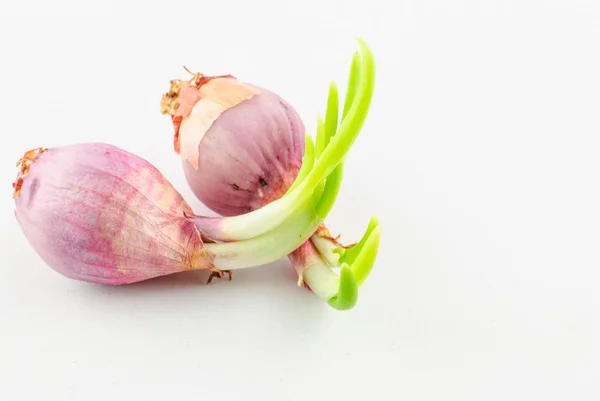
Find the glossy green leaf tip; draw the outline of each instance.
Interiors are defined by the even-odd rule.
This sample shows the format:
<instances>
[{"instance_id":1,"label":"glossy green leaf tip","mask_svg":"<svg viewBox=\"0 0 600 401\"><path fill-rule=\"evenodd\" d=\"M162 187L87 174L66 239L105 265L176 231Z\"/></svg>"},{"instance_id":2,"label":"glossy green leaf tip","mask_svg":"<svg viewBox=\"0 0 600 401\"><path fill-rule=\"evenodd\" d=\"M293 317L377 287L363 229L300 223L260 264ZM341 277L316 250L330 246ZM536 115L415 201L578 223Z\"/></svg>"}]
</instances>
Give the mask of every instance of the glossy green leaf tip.
<instances>
[{"instance_id":1,"label":"glossy green leaf tip","mask_svg":"<svg viewBox=\"0 0 600 401\"><path fill-rule=\"evenodd\" d=\"M303 157L301 166L298 174L292 185L290 187L286 192L286 195L300 184L313 168L315 159L315 146L312 138L310 134L307 134L305 138L305 152Z\"/></svg>"},{"instance_id":2,"label":"glossy green leaf tip","mask_svg":"<svg viewBox=\"0 0 600 401\"><path fill-rule=\"evenodd\" d=\"M348 310L352 308L356 305L358 297L358 285L353 272L346 264L343 264L341 268L339 289L339 293L335 296L329 299L328 304L332 307L338 310Z\"/></svg>"}]
</instances>

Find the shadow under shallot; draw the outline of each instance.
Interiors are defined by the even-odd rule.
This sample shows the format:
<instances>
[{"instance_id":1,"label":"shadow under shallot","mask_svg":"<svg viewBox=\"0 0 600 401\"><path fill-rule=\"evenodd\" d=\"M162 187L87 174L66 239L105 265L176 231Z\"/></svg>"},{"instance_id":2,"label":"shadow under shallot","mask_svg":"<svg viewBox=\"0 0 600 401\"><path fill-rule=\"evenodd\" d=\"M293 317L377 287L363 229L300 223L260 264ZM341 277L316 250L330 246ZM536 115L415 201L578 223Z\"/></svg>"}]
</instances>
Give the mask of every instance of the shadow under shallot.
<instances>
[{"instance_id":1,"label":"shadow under shallot","mask_svg":"<svg viewBox=\"0 0 600 401\"><path fill-rule=\"evenodd\" d=\"M303 308L316 309L329 309L329 306L315 296L312 292L305 288L297 286L297 276L286 258L266 265L244 269L234 270L231 281L226 273L222 279L215 277L207 284L210 275L210 271L193 271L177 273L123 286L110 286L86 283L85 291L99 297L109 296L113 300L120 298L127 302L133 299L137 301L152 298L189 298L190 302L201 302L205 305L216 304L226 300L230 307L236 308L236 302L241 307L248 303L241 301L251 299L259 301L266 301L271 305L280 304L283 311L297 309L298 304L302 304Z\"/></svg>"},{"instance_id":2,"label":"shadow under shallot","mask_svg":"<svg viewBox=\"0 0 600 401\"><path fill-rule=\"evenodd\" d=\"M252 285L259 283L271 286L281 285L287 282L293 282L297 279L292 269L287 260L281 260L267 265L243 269L234 270L230 280L228 274L224 274L223 278L213 277L211 283L208 283L211 272L205 270L189 271L162 276L140 282L117 287L111 287L135 292L139 291L144 292L164 291L167 290L172 291L191 286L196 287L213 287L230 286L237 287L241 285L245 286Z\"/></svg>"},{"instance_id":3,"label":"shadow under shallot","mask_svg":"<svg viewBox=\"0 0 600 401\"><path fill-rule=\"evenodd\" d=\"M92 313L96 316L110 317L110 322L120 322L133 330L137 327L161 327L165 330L177 330L172 325L182 324L189 330L197 330L197 338L203 338L205 325L221 325L225 327L238 327L242 330L256 331L256 320L261 321L277 332L277 338L300 338L308 342L318 342L322 334L338 318L346 319L305 287L298 287L296 275L287 259L282 259L271 264L234 271L231 282L227 279L215 279L209 284L205 284L210 273L202 271L179 273L134 284L115 287L86 283L70 282L68 291L75 317L79 313Z\"/></svg>"}]
</instances>

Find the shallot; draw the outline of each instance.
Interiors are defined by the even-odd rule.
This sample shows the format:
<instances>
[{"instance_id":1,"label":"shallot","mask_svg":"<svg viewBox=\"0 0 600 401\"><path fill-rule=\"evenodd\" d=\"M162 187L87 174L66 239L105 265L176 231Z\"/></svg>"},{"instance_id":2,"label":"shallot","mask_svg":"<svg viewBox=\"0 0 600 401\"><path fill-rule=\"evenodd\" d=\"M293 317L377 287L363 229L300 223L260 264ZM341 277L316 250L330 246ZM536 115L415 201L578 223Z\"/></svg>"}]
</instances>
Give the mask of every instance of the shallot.
<instances>
[{"instance_id":1,"label":"shallot","mask_svg":"<svg viewBox=\"0 0 600 401\"><path fill-rule=\"evenodd\" d=\"M85 143L56 147L34 149L25 153L18 163L19 171L13 185L17 219L27 240L45 263L64 276L74 279L109 285L127 284L188 270L207 270L223 278L223 272L270 263L298 249L321 227L336 199L339 186L339 167L363 126L372 96L374 73L374 66L367 47L362 44L363 56L358 87L351 107L335 134L329 139L316 160L305 155L300 173L285 195L254 211L231 217L212 217L198 216L169 182L152 164L135 154L109 144ZM355 303L357 287L368 272L365 264L361 269L342 264L340 279L311 283L323 294L329 294L329 303L342 310ZM310 136L305 137L309 155L313 146ZM311 274L318 281L319 274Z\"/></svg>"},{"instance_id":2,"label":"shallot","mask_svg":"<svg viewBox=\"0 0 600 401\"><path fill-rule=\"evenodd\" d=\"M16 217L28 241L46 263L62 275L73 279L111 285L127 284L187 270L200 269L219 271L212 265L210 256L203 246L203 240L197 226L186 216L193 215L191 208L169 182L152 164L130 153L109 144L97 143L86 143L53 148L38 148L27 152L19 161L20 172L14 185L15 211Z\"/></svg>"},{"instance_id":3,"label":"shallot","mask_svg":"<svg viewBox=\"0 0 600 401\"><path fill-rule=\"evenodd\" d=\"M231 75L210 77L197 73L188 81L174 80L168 93L164 94L161 103L161 111L171 116L175 133L174 137L175 151L180 155L188 184L198 199L211 209L224 216L233 216L256 210L275 201L300 184L312 168L315 161L321 158L330 140L335 136L339 122L337 86L331 83L325 120L319 119L315 147L310 136L305 139L304 126L298 114L291 105L273 92L238 80ZM373 218L365 235L357 245L345 246L337 241L322 224L306 243L288 256L299 277L299 285L304 284L322 298L329 301L338 287L330 283L341 280L331 268L352 265L350 280L356 279L356 287L363 283L374 262L379 242L379 231L377 219ZM369 84L373 83L371 54L365 43L359 40L362 55L356 52L353 60L341 122L342 127L349 113L359 110L366 114L368 103L363 103L360 110L355 102ZM204 232L221 240L235 240L251 236L245 225L246 218L231 219L232 225L224 225L218 220L204 218L197 221ZM337 194L342 177L342 163L339 163L319 190ZM340 305L336 302L337 307L345 309L353 305Z\"/></svg>"},{"instance_id":4,"label":"shallot","mask_svg":"<svg viewBox=\"0 0 600 401\"><path fill-rule=\"evenodd\" d=\"M224 216L238 215L259 208L284 195L295 179L302 163L306 132L301 118L292 106L274 92L239 81L231 75L211 77L195 74L191 81L174 80L168 93L164 95L161 104L162 113L171 115L175 129L174 149L181 157L186 179L194 195L209 208ZM262 135L249 135L248 132L260 132Z\"/></svg>"}]
</instances>

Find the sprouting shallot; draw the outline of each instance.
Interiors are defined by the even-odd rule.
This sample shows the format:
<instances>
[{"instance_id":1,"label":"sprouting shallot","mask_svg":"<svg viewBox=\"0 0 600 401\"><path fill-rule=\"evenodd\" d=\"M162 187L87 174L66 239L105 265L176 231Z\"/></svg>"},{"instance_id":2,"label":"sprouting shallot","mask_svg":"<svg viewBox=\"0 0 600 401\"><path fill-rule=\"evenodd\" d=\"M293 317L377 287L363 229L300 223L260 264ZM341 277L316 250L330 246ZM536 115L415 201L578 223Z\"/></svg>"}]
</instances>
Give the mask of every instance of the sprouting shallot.
<instances>
[{"instance_id":1,"label":"sprouting shallot","mask_svg":"<svg viewBox=\"0 0 600 401\"><path fill-rule=\"evenodd\" d=\"M320 228L336 200L339 184L339 167L361 130L372 98L374 67L367 47L363 45L364 56L360 71L360 82L353 103L339 129L323 148L318 159L306 157L297 179L284 196L254 211L231 217L208 217L196 215L165 177L149 162L137 155L112 145L100 143L85 143L56 147L34 149L25 153L18 163L19 170L14 184L15 214L25 236L38 255L53 269L69 278L103 284L116 285L132 283L187 270L208 270L222 278L224 272L270 263L295 251ZM357 286L367 271L343 264L339 279L310 284L319 286L319 293L329 294L329 302L337 307L355 304ZM312 149L312 141L308 135L305 142Z\"/></svg>"},{"instance_id":2,"label":"sprouting shallot","mask_svg":"<svg viewBox=\"0 0 600 401\"><path fill-rule=\"evenodd\" d=\"M340 124L337 86L331 83L325 120L319 119L315 146L310 137L305 138L304 126L298 114L291 105L273 92L239 81L231 75L212 77L196 74L189 81L173 80L169 93L163 94L160 111L171 116L175 133L174 138L175 150L181 157L186 177L193 193L209 208L224 216L234 216L258 209L281 198L295 186L299 185L311 170L315 161L321 159L328 144L350 113L360 112L366 114L368 103L361 105L362 109L357 109L357 96L365 93L365 88L373 83L373 67L371 55L365 43L359 40L361 53L354 54L347 93ZM306 243L288 256L299 278L299 285L304 284L316 294L328 301L333 297L332 291L338 287L330 284L341 280L332 267L349 267L358 285L362 284L374 262L379 242L379 231L377 219L373 218L365 235L357 245L345 246L337 241L323 223ZM204 218L197 221L204 232L221 240L237 240L253 234L247 227L245 217L241 216L225 226L216 220ZM342 176L341 162L327 179L326 184L318 190L337 194ZM345 309L353 305L340 305L335 299L334 306ZM269 218L275 226L280 223Z\"/></svg>"}]
</instances>

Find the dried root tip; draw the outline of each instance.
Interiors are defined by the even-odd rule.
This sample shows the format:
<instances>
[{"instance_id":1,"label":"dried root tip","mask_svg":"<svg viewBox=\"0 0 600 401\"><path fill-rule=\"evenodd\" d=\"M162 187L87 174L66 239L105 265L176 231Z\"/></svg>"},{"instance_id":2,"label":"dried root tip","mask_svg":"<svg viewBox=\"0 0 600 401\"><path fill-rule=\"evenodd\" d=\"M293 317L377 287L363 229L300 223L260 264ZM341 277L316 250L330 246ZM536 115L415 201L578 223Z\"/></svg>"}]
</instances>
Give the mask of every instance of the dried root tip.
<instances>
[{"instance_id":1,"label":"dried root tip","mask_svg":"<svg viewBox=\"0 0 600 401\"><path fill-rule=\"evenodd\" d=\"M303 272L301 272L298 276L297 285L298 287L302 287L305 283L304 281Z\"/></svg>"},{"instance_id":2,"label":"dried root tip","mask_svg":"<svg viewBox=\"0 0 600 401\"><path fill-rule=\"evenodd\" d=\"M223 279L224 274L227 273L230 282L232 279L232 271L230 270L219 270L215 268L215 270L212 270L208 278L207 283L207 285L211 283L213 278L218 277L219 279Z\"/></svg>"},{"instance_id":3,"label":"dried root tip","mask_svg":"<svg viewBox=\"0 0 600 401\"><path fill-rule=\"evenodd\" d=\"M198 88L201 84L203 77L204 79L204 74L200 73L195 73L191 71L188 67L184 66L185 71L192 75L192 78L187 82L191 85L190 86Z\"/></svg>"},{"instance_id":4,"label":"dried root tip","mask_svg":"<svg viewBox=\"0 0 600 401\"><path fill-rule=\"evenodd\" d=\"M160 105L162 115L163 114L167 114L171 116L175 115L180 105L179 98L182 89L185 84L188 88L198 89L203 85L214 79L221 78L228 78L235 79L235 76L229 75L207 76L201 73L195 73L185 66L183 67L186 71L193 76L188 81L180 80L174 80L170 81L170 89L168 93L163 94Z\"/></svg>"},{"instance_id":5,"label":"dried root tip","mask_svg":"<svg viewBox=\"0 0 600 401\"><path fill-rule=\"evenodd\" d=\"M334 238L324 224L320 225L315 234L320 237L327 239L333 242L338 247L346 249L351 248L357 244L358 243L353 243L349 245L344 245L339 242L339 240L341 236L339 235Z\"/></svg>"},{"instance_id":6,"label":"dried root tip","mask_svg":"<svg viewBox=\"0 0 600 401\"><path fill-rule=\"evenodd\" d=\"M160 109L162 114L174 115L177 110L179 106L179 94L183 85L183 81L179 80L172 80L170 83L170 89L168 93L163 94L160 105Z\"/></svg>"},{"instance_id":7,"label":"dried root tip","mask_svg":"<svg viewBox=\"0 0 600 401\"><path fill-rule=\"evenodd\" d=\"M235 79L234 75L226 74L227 75L207 76L198 72L195 73L185 66L183 68L193 77L186 82L192 87L198 89L203 85L214 79L221 78L226 78Z\"/></svg>"},{"instance_id":8,"label":"dried root tip","mask_svg":"<svg viewBox=\"0 0 600 401\"><path fill-rule=\"evenodd\" d=\"M19 194L22 187L24 178L28 173L30 165L34 162L39 155L40 154L47 150L47 148L39 147L25 152L22 158L20 158L16 165L19 169L16 180L12 184L14 190L13 194L13 198L17 198Z\"/></svg>"}]
</instances>

